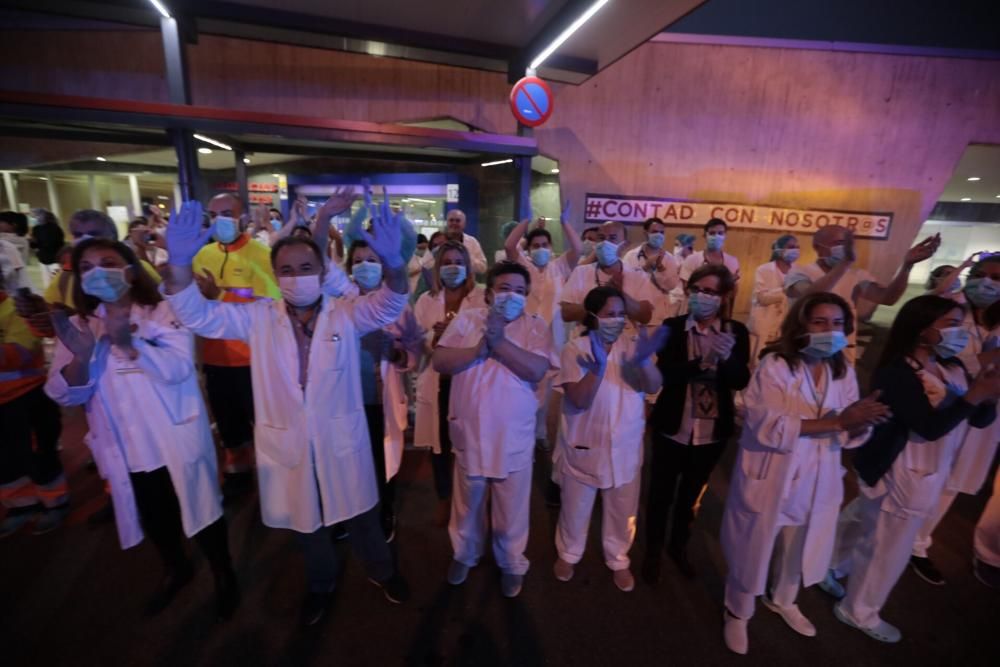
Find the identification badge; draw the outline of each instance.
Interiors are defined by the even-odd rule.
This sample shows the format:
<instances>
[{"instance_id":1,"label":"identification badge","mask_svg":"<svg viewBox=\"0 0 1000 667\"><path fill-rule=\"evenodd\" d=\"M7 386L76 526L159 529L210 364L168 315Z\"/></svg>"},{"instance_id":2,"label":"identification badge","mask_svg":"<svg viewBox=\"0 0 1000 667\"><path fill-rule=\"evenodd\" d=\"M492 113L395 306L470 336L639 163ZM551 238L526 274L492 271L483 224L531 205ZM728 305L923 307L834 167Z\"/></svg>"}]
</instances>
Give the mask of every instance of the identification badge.
<instances>
[{"instance_id":1,"label":"identification badge","mask_svg":"<svg viewBox=\"0 0 1000 667\"><path fill-rule=\"evenodd\" d=\"M693 380L690 385L692 393L692 417L696 419L716 419L719 417L718 404L718 397L714 380Z\"/></svg>"}]
</instances>

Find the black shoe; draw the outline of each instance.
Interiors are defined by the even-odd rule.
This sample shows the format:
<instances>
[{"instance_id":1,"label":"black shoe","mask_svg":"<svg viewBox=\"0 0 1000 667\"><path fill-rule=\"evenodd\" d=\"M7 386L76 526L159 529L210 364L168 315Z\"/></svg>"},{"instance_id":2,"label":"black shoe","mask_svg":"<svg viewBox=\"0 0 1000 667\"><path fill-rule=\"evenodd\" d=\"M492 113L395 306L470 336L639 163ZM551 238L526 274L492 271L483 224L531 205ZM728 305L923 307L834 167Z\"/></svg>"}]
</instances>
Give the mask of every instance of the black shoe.
<instances>
[{"instance_id":1,"label":"black shoe","mask_svg":"<svg viewBox=\"0 0 1000 667\"><path fill-rule=\"evenodd\" d=\"M555 482L550 479L546 482L545 501L547 507L557 508L561 507L561 489Z\"/></svg>"},{"instance_id":2,"label":"black shoe","mask_svg":"<svg viewBox=\"0 0 1000 667\"><path fill-rule=\"evenodd\" d=\"M686 548L682 547L668 550L668 554L675 564L682 575L687 579L692 580L696 578L697 574L696 570L689 560L687 554Z\"/></svg>"},{"instance_id":3,"label":"black shoe","mask_svg":"<svg viewBox=\"0 0 1000 667\"><path fill-rule=\"evenodd\" d=\"M396 523L396 518L394 514L391 514L386 516L382 517L381 521L386 543L392 543L395 537Z\"/></svg>"},{"instance_id":4,"label":"black shoe","mask_svg":"<svg viewBox=\"0 0 1000 667\"><path fill-rule=\"evenodd\" d=\"M222 621L230 619L233 615L240 604L241 600L241 594L237 578L233 571L229 570L228 572L216 578L216 604L217 618Z\"/></svg>"},{"instance_id":5,"label":"black shoe","mask_svg":"<svg viewBox=\"0 0 1000 667\"><path fill-rule=\"evenodd\" d=\"M224 505L234 501L250 493L253 489L253 474L249 472L244 473L226 473L221 487Z\"/></svg>"},{"instance_id":6,"label":"black shoe","mask_svg":"<svg viewBox=\"0 0 1000 667\"><path fill-rule=\"evenodd\" d=\"M946 581L942 574L929 558L925 557L911 556L909 563L912 570L922 579L931 585L940 586L944 585Z\"/></svg>"},{"instance_id":7,"label":"black shoe","mask_svg":"<svg viewBox=\"0 0 1000 667\"><path fill-rule=\"evenodd\" d=\"M144 612L146 616L155 616L167 608L179 592L193 579L194 571L190 563L186 564L170 573L165 577L160 586L147 603Z\"/></svg>"},{"instance_id":8,"label":"black shoe","mask_svg":"<svg viewBox=\"0 0 1000 667\"><path fill-rule=\"evenodd\" d=\"M303 627L309 627L314 625L321 620L333 597L332 593L325 593L309 592L306 596L301 609L300 622Z\"/></svg>"},{"instance_id":9,"label":"black shoe","mask_svg":"<svg viewBox=\"0 0 1000 667\"><path fill-rule=\"evenodd\" d=\"M641 569L641 577L649 586L656 586L660 583L661 577L661 559L659 555L659 549L657 549L655 555L651 554L647 555L643 562Z\"/></svg>"},{"instance_id":10,"label":"black shoe","mask_svg":"<svg viewBox=\"0 0 1000 667\"><path fill-rule=\"evenodd\" d=\"M369 578L370 582L381 588L386 599L395 604L400 604L410 600L410 592L409 587L405 579L398 573L394 573L389 579L383 582L379 582L373 579Z\"/></svg>"},{"instance_id":11,"label":"black shoe","mask_svg":"<svg viewBox=\"0 0 1000 667\"><path fill-rule=\"evenodd\" d=\"M333 541L341 541L349 538L350 534L349 530L347 528L346 523L338 523L333 525L332 533L331 533Z\"/></svg>"},{"instance_id":12,"label":"black shoe","mask_svg":"<svg viewBox=\"0 0 1000 667\"><path fill-rule=\"evenodd\" d=\"M88 526L93 527L97 527L110 522L114 520L114 510L110 499L105 505L91 514L87 519Z\"/></svg>"},{"instance_id":13,"label":"black shoe","mask_svg":"<svg viewBox=\"0 0 1000 667\"><path fill-rule=\"evenodd\" d=\"M1000 590L1000 567L993 566L979 559L974 557L973 562L973 571L977 580L984 585Z\"/></svg>"}]
</instances>

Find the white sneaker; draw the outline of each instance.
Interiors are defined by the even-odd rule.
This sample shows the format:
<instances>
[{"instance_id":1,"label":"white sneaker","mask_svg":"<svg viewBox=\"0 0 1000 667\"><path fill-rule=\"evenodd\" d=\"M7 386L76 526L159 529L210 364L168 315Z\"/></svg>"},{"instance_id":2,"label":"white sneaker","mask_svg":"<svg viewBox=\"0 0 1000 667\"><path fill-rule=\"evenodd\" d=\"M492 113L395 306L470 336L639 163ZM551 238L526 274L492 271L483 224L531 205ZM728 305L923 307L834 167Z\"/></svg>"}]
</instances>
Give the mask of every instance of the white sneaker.
<instances>
[{"instance_id":1,"label":"white sneaker","mask_svg":"<svg viewBox=\"0 0 1000 667\"><path fill-rule=\"evenodd\" d=\"M557 580L564 582L570 581L574 575L574 565L567 562L560 558L558 558L553 567L554 576L555 576Z\"/></svg>"},{"instance_id":2,"label":"white sneaker","mask_svg":"<svg viewBox=\"0 0 1000 667\"><path fill-rule=\"evenodd\" d=\"M454 586L459 586L465 582L470 568L464 564L453 559L448 569L447 578L448 583Z\"/></svg>"},{"instance_id":3,"label":"white sneaker","mask_svg":"<svg viewBox=\"0 0 1000 667\"><path fill-rule=\"evenodd\" d=\"M846 591L841 583L837 579L834 574L833 570L828 570L825 579L818 584L818 587L823 591L835 599L840 600L846 596Z\"/></svg>"},{"instance_id":4,"label":"white sneaker","mask_svg":"<svg viewBox=\"0 0 1000 667\"><path fill-rule=\"evenodd\" d=\"M842 607L838 604L834 606L834 614L837 619L843 623L859 630L876 640L887 643L896 643L900 641L902 637L900 630L892 625L879 618L878 622L875 626L867 628L860 625L845 612L840 608Z\"/></svg>"},{"instance_id":5,"label":"white sneaker","mask_svg":"<svg viewBox=\"0 0 1000 667\"><path fill-rule=\"evenodd\" d=\"M740 619L730 614L727 609L724 613L724 623L723 634L725 643L729 650L737 654L744 655L748 653L748 619Z\"/></svg>"},{"instance_id":6,"label":"white sneaker","mask_svg":"<svg viewBox=\"0 0 1000 667\"><path fill-rule=\"evenodd\" d=\"M634 590L635 584L634 577L628 568L624 569L613 571L613 580L618 589L624 592L630 592Z\"/></svg>"},{"instance_id":7,"label":"white sneaker","mask_svg":"<svg viewBox=\"0 0 1000 667\"><path fill-rule=\"evenodd\" d=\"M801 635L808 637L814 637L817 633L815 626L809 621L795 604L785 607L779 605L772 600L769 595L765 595L761 598L765 607L781 616L788 626Z\"/></svg>"},{"instance_id":8,"label":"white sneaker","mask_svg":"<svg viewBox=\"0 0 1000 667\"><path fill-rule=\"evenodd\" d=\"M524 576L516 574L502 573L501 580L501 591L504 597L511 598L517 597L520 593L522 589Z\"/></svg>"}]
</instances>

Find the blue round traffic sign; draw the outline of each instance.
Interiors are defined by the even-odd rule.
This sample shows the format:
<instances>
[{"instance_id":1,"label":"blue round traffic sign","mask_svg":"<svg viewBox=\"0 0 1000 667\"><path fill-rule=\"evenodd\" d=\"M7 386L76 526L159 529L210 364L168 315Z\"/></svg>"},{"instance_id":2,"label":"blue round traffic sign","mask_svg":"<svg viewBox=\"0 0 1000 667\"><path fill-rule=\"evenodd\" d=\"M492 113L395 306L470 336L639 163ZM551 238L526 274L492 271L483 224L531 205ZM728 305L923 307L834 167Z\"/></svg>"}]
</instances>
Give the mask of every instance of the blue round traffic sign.
<instances>
[{"instance_id":1,"label":"blue round traffic sign","mask_svg":"<svg viewBox=\"0 0 1000 667\"><path fill-rule=\"evenodd\" d=\"M538 77L525 77L515 84L510 95L510 104L514 116L521 124L531 127L536 127L546 122L553 112L553 94L548 85Z\"/></svg>"}]
</instances>

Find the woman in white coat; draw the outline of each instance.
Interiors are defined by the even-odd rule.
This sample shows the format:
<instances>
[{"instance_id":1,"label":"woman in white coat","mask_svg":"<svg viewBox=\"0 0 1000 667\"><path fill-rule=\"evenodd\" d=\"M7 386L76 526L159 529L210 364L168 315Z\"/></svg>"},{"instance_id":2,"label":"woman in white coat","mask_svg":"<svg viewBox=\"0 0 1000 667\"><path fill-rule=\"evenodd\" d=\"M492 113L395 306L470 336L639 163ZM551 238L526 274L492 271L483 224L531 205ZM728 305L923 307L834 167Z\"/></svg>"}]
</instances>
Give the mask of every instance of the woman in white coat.
<instances>
[{"instance_id":1,"label":"woman in white coat","mask_svg":"<svg viewBox=\"0 0 1000 667\"><path fill-rule=\"evenodd\" d=\"M452 461L451 442L447 420L451 381L451 377L439 375L430 362L431 354L450 323L462 310L485 307L485 290L475 283L468 251L462 243L446 242L437 252L433 268L431 289L418 298L414 308L415 317L424 339L424 361L417 380L414 446L432 448L432 467L435 489L439 501L436 520L439 525L447 525L450 510L452 487Z\"/></svg>"},{"instance_id":2,"label":"woman in white coat","mask_svg":"<svg viewBox=\"0 0 1000 667\"><path fill-rule=\"evenodd\" d=\"M662 377L651 358L665 340L666 329L661 328L651 335L646 327L639 327L636 335L624 334L626 309L623 294L613 286L594 287L587 295L583 305L587 313L583 321L585 332L567 343L562 352L560 369L554 384L564 392L557 454L554 458L555 474L561 489L561 509L555 536L558 558L554 567L555 577L561 581L569 581L584 552L594 502L599 491L602 499L602 540L606 565L613 573L614 584L627 593L635 587L628 554L634 540L640 490L645 424L645 395L656 394L662 383Z\"/></svg>"},{"instance_id":3,"label":"woman in white coat","mask_svg":"<svg viewBox=\"0 0 1000 667\"><path fill-rule=\"evenodd\" d=\"M226 522L222 514L215 450L193 360L193 335L180 325L132 250L120 242L92 238L75 246L72 258L73 273L82 279L76 283L74 296L79 312L70 320L62 309L52 313L58 341L45 392L62 406L84 405L90 431L89 444L100 473L110 484L120 542L125 549L135 546L148 536L158 551L166 572L163 581L145 608L148 615L161 612L193 577L193 568L184 550L182 534L194 538L207 558L215 576L218 616L228 619L239 604L240 594L229 556Z\"/></svg>"},{"instance_id":4,"label":"woman in white coat","mask_svg":"<svg viewBox=\"0 0 1000 667\"><path fill-rule=\"evenodd\" d=\"M361 389L360 337L395 322L406 306L408 286L398 224L384 214L374 220L375 238L365 233L366 240L382 260L387 280L381 289L353 300L330 298L321 293L324 273L340 269L325 265L323 252L309 239L286 237L273 246L271 260L283 299L239 304L205 300L193 281L190 262L212 230L201 231L201 204L189 201L172 220L166 234L172 267L164 289L178 319L200 336L247 341L253 358L252 377L256 418L254 440L262 519L266 526L293 530L305 556L308 592L302 607L301 623L311 626L320 620L331 599L338 569L338 557L332 543L332 525L347 521L352 546L364 562L370 578L392 603L409 598L405 580L398 574L379 521L377 485Z\"/></svg>"},{"instance_id":5,"label":"woman in white coat","mask_svg":"<svg viewBox=\"0 0 1000 667\"><path fill-rule=\"evenodd\" d=\"M748 649L747 625L754 612L756 597L762 595L765 606L780 615L793 630L805 636L815 636L816 629L794 604L801 584L808 587L824 579L831 559L837 518L843 496L841 450L861 445L870 434L870 426L886 416L888 409L872 397L860 400L854 368L847 364L841 351L853 326L851 310L841 297L830 293L815 293L796 302L782 325L779 339L767 349L745 393L747 412L722 523L721 539L728 566L725 595L724 639L730 650L743 655ZM774 567L770 593L766 592L768 573L773 553Z\"/></svg>"},{"instance_id":6,"label":"woman in white coat","mask_svg":"<svg viewBox=\"0 0 1000 667\"><path fill-rule=\"evenodd\" d=\"M756 365L761 351L779 338L782 323L788 308L788 299L784 290L784 281L789 270L799 256L800 251L798 240L792 235L783 235L776 240L772 247L771 261L758 267L755 273L754 285L751 297L751 307L748 325L751 339L751 363Z\"/></svg>"}]
</instances>

